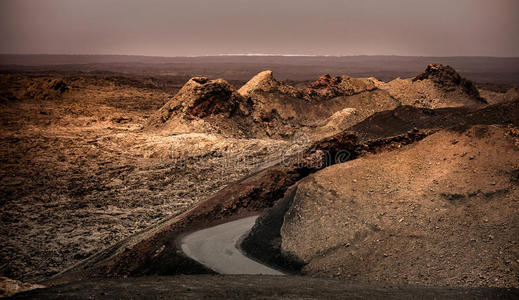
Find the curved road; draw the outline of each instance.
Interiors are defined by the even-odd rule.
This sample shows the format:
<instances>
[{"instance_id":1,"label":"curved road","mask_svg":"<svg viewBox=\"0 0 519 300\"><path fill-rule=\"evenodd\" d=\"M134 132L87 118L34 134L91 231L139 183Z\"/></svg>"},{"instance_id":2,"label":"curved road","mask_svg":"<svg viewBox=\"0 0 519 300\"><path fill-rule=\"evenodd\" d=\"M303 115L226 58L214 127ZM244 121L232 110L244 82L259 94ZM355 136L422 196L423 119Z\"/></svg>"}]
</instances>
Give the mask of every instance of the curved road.
<instances>
[{"instance_id":1,"label":"curved road","mask_svg":"<svg viewBox=\"0 0 519 300\"><path fill-rule=\"evenodd\" d=\"M253 216L246 218L237 220L194 232L184 237L181 241L181 249L187 256L199 262L217 272L221 274L256 274L279 275L285 275L281 272L273 269L259 263L245 256L237 246L238 240L252 228L258 216Z\"/></svg>"}]
</instances>

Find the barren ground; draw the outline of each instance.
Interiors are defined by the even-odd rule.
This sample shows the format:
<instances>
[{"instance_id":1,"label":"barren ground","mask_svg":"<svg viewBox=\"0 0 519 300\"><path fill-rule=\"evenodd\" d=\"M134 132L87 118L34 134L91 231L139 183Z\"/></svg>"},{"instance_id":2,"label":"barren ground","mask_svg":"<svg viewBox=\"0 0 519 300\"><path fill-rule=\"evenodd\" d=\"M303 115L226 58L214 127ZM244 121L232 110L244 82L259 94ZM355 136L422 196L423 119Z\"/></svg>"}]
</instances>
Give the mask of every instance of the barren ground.
<instances>
[{"instance_id":1,"label":"barren ground","mask_svg":"<svg viewBox=\"0 0 519 300\"><path fill-rule=\"evenodd\" d=\"M168 273L178 257L173 240L183 231L259 212L283 197L288 187L317 170L294 165L284 166L277 165L258 173L271 162L305 150L304 159L312 160L317 152L323 150L337 151L339 146L354 146L354 158L370 152L383 154L372 160L373 167L394 156L385 152L412 144L426 137L435 123L451 117L452 124L473 120L464 116L483 117L488 111L473 112L487 105L457 87L444 92L432 80L415 83L398 79L390 83L377 82L378 88L357 91L346 85L346 95L335 95L337 86L325 86L321 91L328 102L320 102L308 96L304 100L286 93L286 83L274 83L279 89L234 97L238 104L253 102L252 116L256 132L248 136L227 134L224 128L247 128L249 114L233 120L231 112L214 110L214 114L204 115L205 109L217 107L216 99L226 103L227 98L209 93L206 100L186 94L193 105L172 118L173 123L182 118L186 129L173 131L167 124L156 130L149 128L165 103L177 104L176 93L189 78L184 71L171 74L157 65L152 66L159 76L141 76L139 67L122 65L109 65L122 74L104 70L108 65L85 65L80 67L69 65L55 66L59 71L48 71L48 67L1 66L8 72L0 77L0 275L26 282L42 281L145 229L178 215L194 207L193 215L181 217L177 225L144 240L117 258L103 275L159 274ZM486 277L477 282L453 279L445 284L475 286L517 287L517 258L513 249L503 254L500 247L517 248L517 241L510 237L517 232L517 224L508 222L516 207L511 198L508 208L492 231L481 231L494 241L484 263L493 263L494 255L503 259L496 274L498 281ZM302 272L314 275L336 276L367 281L393 280L386 276L360 277L343 271L341 263L331 255L307 264ZM517 90L511 90L510 80L501 80L479 85L481 96L490 98L489 104L511 101L517 97ZM516 192L516 181L501 189L501 180L486 190L486 183L477 181L481 192L464 191L465 194L500 196L503 189ZM226 74L232 79L229 90L234 94L249 77L250 69L245 72L233 70ZM210 282L216 291L229 282L218 277L175 277L179 284L185 279L191 282ZM401 284L409 283L434 284L435 276L417 280L422 274L403 268L411 277L392 281ZM449 114L441 110L414 110L410 107L396 107L402 103L428 108L470 106L472 110L461 108ZM284 230L296 239L306 227L286 223ZM304 260L305 240L313 235L308 234L291 244ZM284 284L300 286L306 280L313 286L319 286L319 280L290 278ZM288 82L294 86L307 88L311 66L298 81ZM338 181L332 178L323 189L323 201L331 201L330 191ZM388 179L375 193L401 184ZM372 196L369 180L362 187L364 200ZM379 112L381 120L354 125ZM276 286L269 278L258 277L258 285ZM82 289L91 284L119 286L120 280L106 283L86 282ZM328 206L314 205L315 209L336 211L335 202ZM423 293L435 296L450 291L429 289ZM213 127L210 131L198 130L197 124L205 122ZM267 296L300 296L282 291L278 294L270 294L258 289ZM487 114L506 115L507 105ZM333 289L347 293L343 286L327 281ZM504 125L508 120L498 119L499 129L514 131ZM384 295L371 286L366 295ZM414 120L423 120L425 126L413 129ZM252 292L238 286L238 297ZM384 78L394 79L396 74L384 70ZM519 167L514 164L513 169L497 169L511 174ZM339 172L331 175L345 179L349 174ZM54 291L67 293L73 284ZM474 171L488 170L494 166L483 165ZM209 68L208 72L221 75L222 70ZM356 135L351 137L345 130L351 126ZM459 185L471 186L472 176ZM189 119L195 112L206 119ZM457 199L458 190L446 190ZM421 188L421 183L400 189ZM134 280L132 284L149 284L145 281ZM467 167L460 172L464 174L474 170ZM247 282L247 277L240 278L238 285ZM366 85L372 79L361 79L362 85ZM192 90L208 88L204 83ZM315 215L309 214L308 222L313 222ZM284 76L296 73L290 68ZM457 295L460 289L444 295ZM482 118L485 125L495 124ZM413 92L411 96L404 91L411 88ZM92 268L92 276L101 269ZM331 239L343 237L334 233ZM313 149L307 147L318 140ZM222 297L231 295L222 290ZM20 75L11 70L25 71ZM477 296L480 290L470 290ZM481 269L477 276L488 271ZM470 257L462 262L471 263Z\"/></svg>"},{"instance_id":2,"label":"barren ground","mask_svg":"<svg viewBox=\"0 0 519 300\"><path fill-rule=\"evenodd\" d=\"M22 95L28 84L49 79L7 75L2 77L3 87L23 99L2 100L0 116L2 124L0 132L1 228L0 270L3 275L32 282L44 279L104 248L167 217L183 212L194 203L255 170L261 162L266 161L288 149L286 141L224 139L209 134L156 135L142 130L147 117L160 108L175 91L141 88L104 79L88 78L64 78L70 89L61 95L46 99L31 99Z\"/></svg>"},{"instance_id":3,"label":"barren ground","mask_svg":"<svg viewBox=\"0 0 519 300\"><path fill-rule=\"evenodd\" d=\"M513 137L509 129L495 126L476 126L460 132L446 130L431 135L420 141L391 152L375 154L326 168L300 181L287 195L291 202L281 228L281 249L305 262L303 273L314 275L318 274L368 282L384 281L399 284L407 283L432 285L518 287L519 257L518 245L519 225L515 217L519 212L517 175L519 171L519 141Z\"/></svg>"}]
</instances>

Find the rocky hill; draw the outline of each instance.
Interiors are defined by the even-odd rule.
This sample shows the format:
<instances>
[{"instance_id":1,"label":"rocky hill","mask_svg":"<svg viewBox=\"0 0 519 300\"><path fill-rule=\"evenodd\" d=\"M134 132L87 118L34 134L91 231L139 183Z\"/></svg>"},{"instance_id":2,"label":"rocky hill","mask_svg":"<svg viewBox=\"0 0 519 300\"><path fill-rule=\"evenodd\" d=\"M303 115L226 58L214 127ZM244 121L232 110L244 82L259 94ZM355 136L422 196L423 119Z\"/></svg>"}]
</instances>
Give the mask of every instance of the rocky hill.
<instances>
[{"instance_id":1,"label":"rocky hill","mask_svg":"<svg viewBox=\"0 0 519 300\"><path fill-rule=\"evenodd\" d=\"M451 67L438 64L430 64L423 73L413 78L403 79L396 79L386 83L378 82L377 86L389 92L391 96L399 100L402 104L430 108L469 106L482 106L488 102L481 97L478 90L472 82L463 78Z\"/></svg>"},{"instance_id":2,"label":"rocky hill","mask_svg":"<svg viewBox=\"0 0 519 300\"><path fill-rule=\"evenodd\" d=\"M385 83L373 78L354 78L347 76L336 76L324 75L304 86L291 86L275 79L272 72L268 70L259 73L236 91L228 82L221 79L211 80L201 77L192 78L169 102L150 118L148 128L156 130L179 133L192 132L216 133L228 136L291 138L297 133L303 133L313 138L334 134L361 121L377 112L395 109L398 105L408 105L420 108L434 108L467 106L476 108L486 105L487 101L481 97L477 88L469 81L463 78L452 67L435 64L428 66L424 73L410 79L398 79ZM493 104L512 98L513 95L485 92Z\"/></svg>"},{"instance_id":3,"label":"rocky hill","mask_svg":"<svg viewBox=\"0 0 519 300\"><path fill-rule=\"evenodd\" d=\"M437 285L518 287L517 275L519 271L518 250L519 223L515 217L518 212L519 136L516 127L480 125L459 130L442 130L412 145L390 152L383 152L329 167L305 178L288 190L280 208L273 209L261 226L270 226L281 217L279 242L281 254L302 267L303 274L339 277L366 282L377 281Z\"/></svg>"},{"instance_id":4,"label":"rocky hill","mask_svg":"<svg viewBox=\"0 0 519 300\"><path fill-rule=\"evenodd\" d=\"M289 85L281 83L273 77L273 71L267 70L257 74L238 90L241 95L245 97L250 96L255 93L261 92L270 93L277 93L290 96L297 98L299 97L303 97L303 93L299 90Z\"/></svg>"},{"instance_id":5,"label":"rocky hill","mask_svg":"<svg viewBox=\"0 0 519 300\"><path fill-rule=\"evenodd\" d=\"M252 128L252 120L248 117L251 113L252 107L252 103L248 102L227 82L221 79L213 80L203 77L194 77L189 80L172 99L165 104L160 110L151 117L148 123L148 128L158 128L162 130L179 133L193 132L204 132L225 133L237 135L243 135L248 134L249 129Z\"/></svg>"},{"instance_id":6,"label":"rocky hill","mask_svg":"<svg viewBox=\"0 0 519 300\"><path fill-rule=\"evenodd\" d=\"M273 76L271 71L264 71L255 76L238 90L222 79L212 80L201 77L191 78L178 93L155 114L149 120L148 129L180 133L191 132L205 132L222 134L228 136L267 137L288 138L301 131L311 134L317 127L326 126L325 131L343 126L345 121L351 125L376 112L395 108L398 103L385 92L377 89L372 81L343 76L327 80L323 77L304 88L297 88L277 81Z\"/></svg>"},{"instance_id":7,"label":"rocky hill","mask_svg":"<svg viewBox=\"0 0 519 300\"><path fill-rule=\"evenodd\" d=\"M357 78L353 78L349 76L341 76L331 77L330 75L326 74L309 84L308 89L305 90L306 94L306 98L318 100L324 100L342 96L351 96L362 92L375 90L377 88L373 79Z\"/></svg>"}]
</instances>

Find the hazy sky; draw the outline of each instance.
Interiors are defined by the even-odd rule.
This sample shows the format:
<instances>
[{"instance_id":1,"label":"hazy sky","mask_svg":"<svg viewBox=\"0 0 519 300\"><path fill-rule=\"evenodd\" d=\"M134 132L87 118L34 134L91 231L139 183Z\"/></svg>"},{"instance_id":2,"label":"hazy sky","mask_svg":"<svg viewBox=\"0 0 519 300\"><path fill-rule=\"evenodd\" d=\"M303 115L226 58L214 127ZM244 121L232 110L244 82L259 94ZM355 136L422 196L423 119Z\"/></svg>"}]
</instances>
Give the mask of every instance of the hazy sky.
<instances>
[{"instance_id":1,"label":"hazy sky","mask_svg":"<svg viewBox=\"0 0 519 300\"><path fill-rule=\"evenodd\" d=\"M290 0L141 0L0 0L0 53L95 54L126 54L168 56L185 56L244 53L303 54L313 55L348 55L367 54L438 56L519 56L519 0Z\"/></svg>"}]
</instances>

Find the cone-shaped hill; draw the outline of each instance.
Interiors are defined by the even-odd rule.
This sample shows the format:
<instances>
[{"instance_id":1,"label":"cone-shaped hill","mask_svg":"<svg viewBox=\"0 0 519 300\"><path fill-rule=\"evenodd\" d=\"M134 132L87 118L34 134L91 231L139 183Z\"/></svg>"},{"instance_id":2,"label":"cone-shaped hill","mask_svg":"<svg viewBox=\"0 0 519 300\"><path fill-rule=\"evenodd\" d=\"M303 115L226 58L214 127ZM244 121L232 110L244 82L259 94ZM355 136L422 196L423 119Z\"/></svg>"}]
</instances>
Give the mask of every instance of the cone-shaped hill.
<instances>
[{"instance_id":1,"label":"cone-shaped hill","mask_svg":"<svg viewBox=\"0 0 519 300\"><path fill-rule=\"evenodd\" d=\"M378 87L387 91L404 105L411 105L419 107L434 108L450 107L469 106L481 106L487 103L480 95L478 90L472 82L461 77L452 67L439 64L429 64L426 69L425 72L411 79L396 79L387 83L378 83Z\"/></svg>"}]
</instances>

